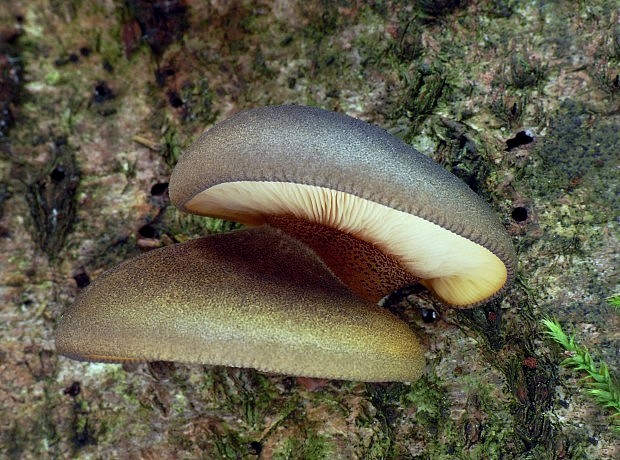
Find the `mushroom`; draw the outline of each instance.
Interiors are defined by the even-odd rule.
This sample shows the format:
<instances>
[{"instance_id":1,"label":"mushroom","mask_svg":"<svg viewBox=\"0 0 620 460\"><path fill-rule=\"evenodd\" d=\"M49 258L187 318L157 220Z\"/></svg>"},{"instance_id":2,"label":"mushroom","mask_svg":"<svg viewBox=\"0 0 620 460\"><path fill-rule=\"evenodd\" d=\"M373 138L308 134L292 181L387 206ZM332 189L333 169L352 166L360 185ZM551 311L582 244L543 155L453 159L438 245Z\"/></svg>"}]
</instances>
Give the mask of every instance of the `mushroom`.
<instances>
[{"instance_id":1,"label":"mushroom","mask_svg":"<svg viewBox=\"0 0 620 460\"><path fill-rule=\"evenodd\" d=\"M202 135L181 157L170 179L171 202L184 211L236 221L249 225L269 224L280 229L311 247L341 281L362 298L376 302L393 291L417 283L424 285L445 303L459 307L473 307L496 297L512 282L515 272L515 253L507 233L489 206L459 179L402 141L379 128L348 116L311 107L293 106L273 106L246 111L216 125Z\"/></svg>"},{"instance_id":2,"label":"mushroom","mask_svg":"<svg viewBox=\"0 0 620 460\"><path fill-rule=\"evenodd\" d=\"M321 260L302 243L267 225L203 238L154 250L117 266L96 279L63 314L57 330L56 348L59 353L78 360L119 362L162 360L256 368L263 371L301 376L369 381L413 381L419 377L424 366L423 352L414 334L407 325L385 310L354 295L334 277Z\"/></svg>"}]
</instances>

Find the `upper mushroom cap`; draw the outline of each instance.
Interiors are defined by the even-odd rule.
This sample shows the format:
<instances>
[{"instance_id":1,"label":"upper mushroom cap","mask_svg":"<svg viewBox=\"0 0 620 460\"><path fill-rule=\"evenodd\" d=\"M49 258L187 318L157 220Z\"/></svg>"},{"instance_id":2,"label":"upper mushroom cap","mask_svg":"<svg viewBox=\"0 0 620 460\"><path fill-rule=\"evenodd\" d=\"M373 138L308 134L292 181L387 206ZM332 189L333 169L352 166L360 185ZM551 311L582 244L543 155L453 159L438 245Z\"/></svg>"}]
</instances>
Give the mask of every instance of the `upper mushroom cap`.
<instances>
[{"instance_id":1,"label":"upper mushroom cap","mask_svg":"<svg viewBox=\"0 0 620 460\"><path fill-rule=\"evenodd\" d=\"M267 223L279 227L312 247L340 279L359 295L375 301L395 290L420 281L446 303L458 306L474 306L492 298L510 284L514 276L516 259L513 246L505 230L490 207L460 180L431 160L384 130L348 116L316 108L297 106L277 106L255 109L240 113L206 131L181 157L170 179L170 195L173 203L182 210L234 220L252 225Z\"/></svg>"},{"instance_id":2,"label":"upper mushroom cap","mask_svg":"<svg viewBox=\"0 0 620 460\"><path fill-rule=\"evenodd\" d=\"M365 381L412 381L420 376L425 363L422 350L415 336L406 324L385 310L355 296L333 276L320 259L304 245L273 228L263 227L212 236L152 251L119 265L97 278L64 313L57 328L56 349L60 353L74 359L97 361L162 360L256 368L264 371L311 377L346 379Z\"/></svg>"}]
</instances>

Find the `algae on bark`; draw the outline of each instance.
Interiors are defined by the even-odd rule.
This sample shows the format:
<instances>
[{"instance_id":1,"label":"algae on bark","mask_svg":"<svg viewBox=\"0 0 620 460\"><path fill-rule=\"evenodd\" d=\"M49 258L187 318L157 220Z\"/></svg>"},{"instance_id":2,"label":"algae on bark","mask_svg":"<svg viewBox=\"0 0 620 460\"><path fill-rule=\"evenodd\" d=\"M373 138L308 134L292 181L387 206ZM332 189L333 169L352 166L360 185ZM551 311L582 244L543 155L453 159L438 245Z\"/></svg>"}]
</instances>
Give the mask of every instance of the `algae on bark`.
<instances>
[{"instance_id":1,"label":"algae on bark","mask_svg":"<svg viewBox=\"0 0 620 460\"><path fill-rule=\"evenodd\" d=\"M65 457L362 458L617 458L617 440L602 412L583 397L576 380L559 372L537 320L546 315L560 318L582 344L617 370L618 317L604 299L617 292L618 236L617 213L618 53L617 5L613 0L533 2L325 2L180 2L66 2L33 0L8 4L0 14L0 255L0 456L27 458ZM521 259L518 282L504 300L468 313L447 310L413 291L388 306L417 330L428 349L429 373L416 384L366 385L353 382L328 382L312 391L287 376L266 376L254 371L163 363L124 366L73 362L54 355L53 336L56 320L84 284L112 266L151 247L197 236L201 231L228 230L231 224L178 217L161 190L181 149L212 123L245 108L284 103L307 104L342 111L386 128L451 169L493 205L513 237ZM533 135L534 142L507 151L506 141L525 129ZM438 311L436 322L423 323L418 305ZM5 86L17 74L19 86Z\"/></svg>"}]
</instances>

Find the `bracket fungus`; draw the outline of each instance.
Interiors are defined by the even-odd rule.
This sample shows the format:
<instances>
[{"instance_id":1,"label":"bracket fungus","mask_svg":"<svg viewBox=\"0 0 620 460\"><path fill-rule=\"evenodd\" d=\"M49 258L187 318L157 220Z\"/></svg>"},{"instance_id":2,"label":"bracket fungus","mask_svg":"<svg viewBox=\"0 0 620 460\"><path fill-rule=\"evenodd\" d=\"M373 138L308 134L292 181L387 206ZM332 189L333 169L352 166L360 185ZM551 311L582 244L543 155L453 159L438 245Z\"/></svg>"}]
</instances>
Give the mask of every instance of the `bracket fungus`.
<instances>
[{"instance_id":1,"label":"bracket fungus","mask_svg":"<svg viewBox=\"0 0 620 460\"><path fill-rule=\"evenodd\" d=\"M425 363L422 350L414 334L407 325L385 310L355 296L335 278L316 255L304 245L273 228L263 226L203 238L154 250L119 265L96 279L64 314L57 330L56 347L58 352L74 359L112 362L162 360L256 368L263 371L302 376L367 381L413 381L420 376Z\"/></svg>"},{"instance_id":2,"label":"bracket fungus","mask_svg":"<svg viewBox=\"0 0 620 460\"><path fill-rule=\"evenodd\" d=\"M347 116L315 108L296 106L277 106L245 111L209 129L184 153L173 172L169 189L172 202L183 211L233 220L255 227L158 249L124 263L97 278L63 314L57 330L56 351L74 359L101 361L164 360L246 367L299 376L375 381L411 381L421 376L425 357L415 336L406 324L375 304L395 290L420 282L445 303L459 307L473 307L498 295L511 283L515 272L515 254L510 239L489 206L456 177L384 130Z\"/></svg>"},{"instance_id":3,"label":"bracket fungus","mask_svg":"<svg viewBox=\"0 0 620 460\"><path fill-rule=\"evenodd\" d=\"M316 108L299 106L272 106L242 112L206 131L181 157L170 179L171 201L183 211L236 221L250 225L268 224L277 227L311 247L341 281L361 297L376 302L392 292L417 282L427 287L444 303L458 307L472 307L490 300L512 282L515 270L515 253L507 233L489 206L460 180L431 160L384 130L348 116Z\"/></svg>"}]
</instances>

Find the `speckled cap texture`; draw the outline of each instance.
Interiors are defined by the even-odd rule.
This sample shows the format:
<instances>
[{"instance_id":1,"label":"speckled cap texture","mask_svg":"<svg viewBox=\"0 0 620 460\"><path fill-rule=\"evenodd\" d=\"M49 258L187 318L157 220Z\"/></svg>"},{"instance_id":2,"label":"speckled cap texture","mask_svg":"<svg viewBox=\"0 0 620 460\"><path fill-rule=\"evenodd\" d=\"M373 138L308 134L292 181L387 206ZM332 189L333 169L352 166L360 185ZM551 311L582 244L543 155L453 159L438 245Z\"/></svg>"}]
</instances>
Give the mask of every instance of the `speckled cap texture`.
<instances>
[{"instance_id":1,"label":"speckled cap texture","mask_svg":"<svg viewBox=\"0 0 620 460\"><path fill-rule=\"evenodd\" d=\"M380 128L349 116L317 108L291 105L259 108L240 113L214 126L199 137L180 158L170 180L170 195L173 203L181 209L196 194L216 184L234 181L280 181L324 187L348 193L420 217L482 245L497 255L505 264L508 276L505 286L510 285L515 275L516 258L512 242L492 209L461 180L399 139Z\"/></svg>"}]
</instances>

